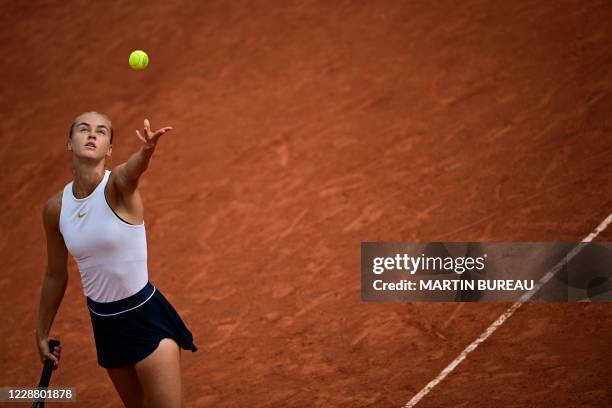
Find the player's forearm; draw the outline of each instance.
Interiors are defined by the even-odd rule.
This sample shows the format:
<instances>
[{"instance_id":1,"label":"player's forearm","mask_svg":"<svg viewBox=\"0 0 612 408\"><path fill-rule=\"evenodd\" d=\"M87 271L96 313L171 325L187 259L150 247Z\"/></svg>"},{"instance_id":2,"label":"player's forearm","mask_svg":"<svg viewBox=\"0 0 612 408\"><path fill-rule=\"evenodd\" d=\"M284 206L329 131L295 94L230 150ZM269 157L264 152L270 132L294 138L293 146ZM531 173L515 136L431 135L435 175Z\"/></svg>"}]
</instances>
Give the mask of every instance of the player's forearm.
<instances>
[{"instance_id":1,"label":"player's forearm","mask_svg":"<svg viewBox=\"0 0 612 408\"><path fill-rule=\"evenodd\" d=\"M145 172L148 167L149 162L152 155L154 151L154 148L149 148L142 146L139 151L133 154L127 161L125 167L125 177L127 181L131 183L136 184L141 175Z\"/></svg>"},{"instance_id":2,"label":"player's forearm","mask_svg":"<svg viewBox=\"0 0 612 408\"><path fill-rule=\"evenodd\" d=\"M46 274L43 282L40 299L36 331L36 335L40 338L47 338L53 321L63 298L67 284L67 277L56 277Z\"/></svg>"}]
</instances>

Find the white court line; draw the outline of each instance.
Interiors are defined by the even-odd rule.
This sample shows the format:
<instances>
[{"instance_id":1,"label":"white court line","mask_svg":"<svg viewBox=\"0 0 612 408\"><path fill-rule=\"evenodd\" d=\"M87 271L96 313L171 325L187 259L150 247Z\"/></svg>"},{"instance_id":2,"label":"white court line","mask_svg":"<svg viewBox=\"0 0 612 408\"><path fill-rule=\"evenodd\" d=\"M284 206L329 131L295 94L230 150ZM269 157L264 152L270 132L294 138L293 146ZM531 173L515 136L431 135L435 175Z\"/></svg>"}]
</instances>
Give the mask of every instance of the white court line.
<instances>
[{"instance_id":1,"label":"white court line","mask_svg":"<svg viewBox=\"0 0 612 408\"><path fill-rule=\"evenodd\" d=\"M586 237L568 254L543 276L533 288L527 292L508 309L493 322L480 336L464 349L455 360L450 363L446 368L442 370L436 378L431 381L409 401L405 404L404 408L409 408L413 407L426 395L452 372L466 357L482 343L513 314L523 303L527 301L544 285L553 277L564 264L569 261L600 233L612 222L612 212L595 230Z\"/></svg>"}]
</instances>

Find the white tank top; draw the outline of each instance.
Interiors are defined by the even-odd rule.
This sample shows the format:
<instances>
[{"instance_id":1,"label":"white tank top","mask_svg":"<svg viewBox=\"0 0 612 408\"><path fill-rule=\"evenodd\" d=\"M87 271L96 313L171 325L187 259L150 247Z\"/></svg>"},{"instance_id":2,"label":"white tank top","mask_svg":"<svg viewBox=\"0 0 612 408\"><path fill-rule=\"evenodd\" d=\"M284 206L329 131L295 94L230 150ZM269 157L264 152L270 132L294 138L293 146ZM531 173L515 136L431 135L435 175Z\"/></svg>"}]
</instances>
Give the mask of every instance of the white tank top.
<instances>
[{"instance_id":1,"label":"white tank top","mask_svg":"<svg viewBox=\"0 0 612 408\"><path fill-rule=\"evenodd\" d=\"M144 287L148 281L146 232L144 223L136 225L127 223L118 217L107 202L104 192L111 170L105 170L104 177L89 196L78 200L73 193L73 181L67 184L63 191L59 227L68 250L77 263L85 296L97 302L111 302L131 296Z\"/></svg>"}]
</instances>

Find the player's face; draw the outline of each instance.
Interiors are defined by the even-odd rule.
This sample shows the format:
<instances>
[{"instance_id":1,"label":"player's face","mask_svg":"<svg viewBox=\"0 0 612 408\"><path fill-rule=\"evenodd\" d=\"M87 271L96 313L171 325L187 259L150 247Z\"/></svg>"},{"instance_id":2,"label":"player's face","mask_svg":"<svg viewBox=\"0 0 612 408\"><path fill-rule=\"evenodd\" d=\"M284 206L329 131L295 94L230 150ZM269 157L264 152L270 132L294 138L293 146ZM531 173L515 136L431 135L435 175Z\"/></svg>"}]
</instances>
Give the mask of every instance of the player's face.
<instances>
[{"instance_id":1,"label":"player's face","mask_svg":"<svg viewBox=\"0 0 612 408\"><path fill-rule=\"evenodd\" d=\"M85 157L101 159L110 154L112 146L110 142L111 132L110 130L111 126L110 122L103 116L92 113L88 113L80 116L76 119L69 144L73 153L81 157Z\"/></svg>"}]
</instances>

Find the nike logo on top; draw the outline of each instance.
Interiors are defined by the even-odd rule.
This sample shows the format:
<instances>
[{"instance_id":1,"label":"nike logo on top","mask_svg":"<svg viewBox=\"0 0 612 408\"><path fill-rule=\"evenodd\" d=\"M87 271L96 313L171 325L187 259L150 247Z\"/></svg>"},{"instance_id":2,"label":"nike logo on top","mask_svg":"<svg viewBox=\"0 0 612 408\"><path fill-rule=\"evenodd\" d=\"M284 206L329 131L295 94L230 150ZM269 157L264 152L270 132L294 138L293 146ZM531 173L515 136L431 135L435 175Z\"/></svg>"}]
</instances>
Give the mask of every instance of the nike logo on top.
<instances>
[{"instance_id":1,"label":"nike logo on top","mask_svg":"<svg viewBox=\"0 0 612 408\"><path fill-rule=\"evenodd\" d=\"M79 212L78 217L81 218L86 215L86 212Z\"/></svg>"}]
</instances>

